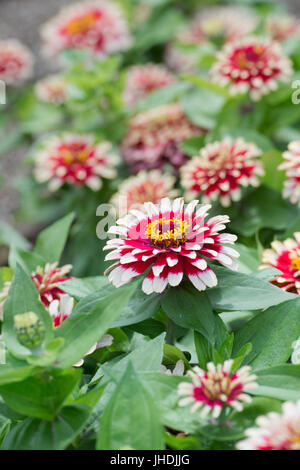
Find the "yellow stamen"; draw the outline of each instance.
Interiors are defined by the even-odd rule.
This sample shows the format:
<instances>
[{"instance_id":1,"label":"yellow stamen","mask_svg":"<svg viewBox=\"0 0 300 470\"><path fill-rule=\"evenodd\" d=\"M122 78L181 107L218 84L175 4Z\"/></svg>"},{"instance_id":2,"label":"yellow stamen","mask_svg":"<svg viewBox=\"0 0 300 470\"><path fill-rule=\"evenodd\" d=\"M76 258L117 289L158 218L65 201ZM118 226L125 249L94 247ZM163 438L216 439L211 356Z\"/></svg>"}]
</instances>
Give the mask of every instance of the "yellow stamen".
<instances>
[{"instance_id":1,"label":"yellow stamen","mask_svg":"<svg viewBox=\"0 0 300 470\"><path fill-rule=\"evenodd\" d=\"M292 259L291 263L292 267L296 269L296 270L300 270L300 257L299 257Z\"/></svg>"},{"instance_id":2,"label":"yellow stamen","mask_svg":"<svg viewBox=\"0 0 300 470\"><path fill-rule=\"evenodd\" d=\"M66 28L67 35L68 34L73 35L83 33L90 29L90 27L94 24L97 19L96 15L93 13L90 14L80 18L75 19L69 23L69 24Z\"/></svg>"}]
</instances>

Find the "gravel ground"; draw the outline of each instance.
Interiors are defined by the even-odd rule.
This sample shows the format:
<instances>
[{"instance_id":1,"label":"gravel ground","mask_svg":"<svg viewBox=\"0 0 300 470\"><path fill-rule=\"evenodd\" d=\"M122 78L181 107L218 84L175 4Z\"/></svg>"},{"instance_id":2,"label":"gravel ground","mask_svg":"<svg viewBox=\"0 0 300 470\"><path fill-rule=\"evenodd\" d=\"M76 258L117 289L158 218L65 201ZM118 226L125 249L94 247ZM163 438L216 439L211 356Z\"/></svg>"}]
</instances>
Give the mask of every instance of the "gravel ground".
<instances>
[{"instance_id":1,"label":"gravel ground","mask_svg":"<svg viewBox=\"0 0 300 470\"><path fill-rule=\"evenodd\" d=\"M0 0L0 39L16 37L23 42L32 50L36 57L35 70L35 78L39 78L51 71L51 63L47 63L39 54L39 26L52 16L63 6L74 3L74 0ZM0 220L8 221L13 224L13 213L17 204L17 193L12 187L12 179L26 174L24 168L22 168L21 163L27 150L25 145L15 151L11 152L0 159L0 174L4 180L4 184L0 190ZM286 0L284 3L288 4L292 12L296 13L300 13L300 4L299 0ZM32 226L21 226L22 233L29 234L32 230Z\"/></svg>"}]
</instances>

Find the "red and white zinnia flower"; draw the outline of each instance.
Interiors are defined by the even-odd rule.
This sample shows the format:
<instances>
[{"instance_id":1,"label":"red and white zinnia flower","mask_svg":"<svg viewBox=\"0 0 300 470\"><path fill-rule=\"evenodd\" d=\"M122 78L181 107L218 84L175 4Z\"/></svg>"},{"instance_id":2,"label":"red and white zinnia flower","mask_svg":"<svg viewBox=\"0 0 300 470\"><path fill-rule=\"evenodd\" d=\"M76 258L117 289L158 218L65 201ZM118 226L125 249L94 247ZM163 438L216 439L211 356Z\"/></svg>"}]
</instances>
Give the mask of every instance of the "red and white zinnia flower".
<instances>
[{"instance_id":1,"label":"red and white zinnia flower","mask_svg":"<svg viewBox=\"0 0 300 470\"><path fill-rule=\"evenodd\" d=\"M298 19L292 16L286 15L269 15L266 20L265 27L264 26L265 31L272 39L276 41L281 42L289 38L300 34L300 23Z\"/></svg>"},{"instance_id":2,"label":"red and white zinnia flower","mask_svg":"<svg viewBox=\"0 0 300 470\"><path fill-rule=\"evenodd\" d=\"M254 186L259 186L259 181L258 176L262 176L264 173L262 166L258 159L263 153L255 144L246 142L241 137L233 141L229 138L224 138L226 139L209 144L202 149L199 156L193 158L181 168L181 184L186 190L186 196L189 200L202 193L202 201L207 202L219 198L220 202L223 206L229 206L231 201L238 201L241 197L241 187Z\"/></svg>"},{"instance_id":3,"label":"red and white zinnia flower","mask_svg":"<svg viewBox=\"0 0 300 470\"><path fill-rule=\"evenodd\" d=\"M68 275L73 265L65 265L61 267L58 267L58 263L54 263L52 264L48 263L43 267L39 265L33 273L32 273L31 277L39 293L41 300L46 307L54 300L60 300L61 295L66 294L60 287L60 283L64 282L68 280L73 279Z\"/></svg>"},{"instance_id":4,"label":"red and white zinnia flower","mask_svg":"<svg viewBox=\"0 0 300 470\"><path fill-rule=\"evenodd\" d=\"M136 176L132 176L125 180L120 186L119 190L112 198L111 203L117 208L119 216L127 214L130 209L136 209L143 210L144 204L146 202L151 202L157 205L163 197L168 197L172 199L177 195L178 191L174 189L175 181L175 177L171 175L165 174L158 170L151 170L147 172L143 171L139 172Z\"/></svg>"},{"instance_id":5,"label":"red and white zinnia flower","mask_svg":"<svg viewBox=\"0 0 300 470\"><path fill-rule=\"evenodd\" d=\"M258 100L264 95L277 89L279 81L288 81L292 74L292 64L289 58L283 53L279 44L268 39L256 38L252 37L226 44L222 51L217 54L217 61L213 66L211 70L212 79L217 83L223 86L229 85L230 93L233 94L250 92L250 96L254 101Z\"/></svg>"},{"instance_id":6,"label":"red and white zinnia flower","mask_svg":"<svg viewBox=\"0 0 300 470\"><path fill-rule=\"evenodd\" d=\"M121 9L116 2L104 0L91 0L78 3L63 8L55 17L51 19L42 27L41 32L42 39L44 43L43 49L45 54L49 56L55 56L63 50L72 48L89 50L95 56L101 59L107 56L120 51L127 50L131 45L131 39L127 23Z\"/></svg>"},{"instance_id":7,"label":"red and white zinnia flower","mask_svg":"<svg viewBox=\"0 0 300 470\"><path fill-rule=\"evenodd\" d=\"M63 77L57 74L53 74L43 79L38 81L35 86L35 93L37 97L40 101L52 103L57 104L61 104L66 100L67 92L67 84Z\"/></svg>"},{"instance_id":8,"label":"red and white zinnia flower","mask_svg":"<svg viewBox=\"0 0 300 470\"><path fill-rule=\"evenodd\" d=\"M279 170L286 170L286 174L287 178L285 182L284 181L283 197L289 199L294 204L298 204L300 207L300 141L292 141L288 146L288 151L283 153L283 157L286 161L279 166Z\"/></svg>"},{"instance_id":9,"label":"red and white zinnia flower","mask_svg":"<svg viewBox=\"0 0 300 470\"><path fill-rule=\"evenodd\" d=\"M250 428L245 431L246 439L239 442L237 445L237 450L300 450L300 400L296 402L285 402L282 406L282 413L272 412L269 413L265 416L259 416L256 420L257 427Z\"/></svg>"},{"instance_id":10,"label":"red and white zinnia flower","mask_svg":"<svg viewBox=\"0 0 300 470\"><path fill-rule=\"evenodd\" d=\"M233 360L227 360L222 364L215 365L212 363L207 363L207 371L202 369L197 366L186 374L192 378L192 383L188 382L181 382L178 387L178 393L185 397L180 399L179 404L181 406L192 405L191 412L194 412L200 409L200 417L204 418L209 415L213 418L217 418L220 414L224 407L228 406L240 411L243 409L243 402L251 402L251 398L247 392L257 387L255 375L250 375L251 367L245 366L232 373Z\"/></svg>"},{"instance_id":11,"label":"red and white zinnia flower","mask_svg":"<svg viewBox=\"0 0 300 470\"><path fill-rule=\"evenodd\" d=\"M129 69L126 75L126 79L125 88L123 96L125 104L130 107L135 105L138 101L146 96L150 92L174 83L175 77L164 66L155 64L145 64L147 65L134 66Z\"/></svg>"},{"instance_id":12,"label":"red and white zinnia flower","mask_svg":"<svg viewBox=\"0 0 300 470\"><path fill-rule=\"evenodd\" d=\"M38 266L35 271L31 273L31 278L39 294L40 299L46 308L55 300L59 301L62 295L66 294L60 287L61 283L73 278L68 275L73 265L65 265L59 268L57 263L52 264L48 263L44 266ZM11 282L9 281L4 283L4 287L0 293L0 318L2 317L4 306L10 290Z\"/></svg>"},{"instance_id":13,"label":"red and white zinnia flower","mask_svg":"<svg viewBox=\"0 0 300 470\"><path fill-rule=\"evenodd\" d=\"M236 269L236 263L233 259L240 255L233 249L223 244L233 244L237 237L229 233L218 234L221 230L225 229L225 224L229 222L228 216L217 216L204 221L211 205L200 205L195 212L198 201L192 201L184 208L184 198L178 198L171 202L168 198L164 198L158 206L150 202L144 204L144 211L131 210L127 216L117 221L118 226L111 226L108 233L121 236L108 241L103 250L114 250L106 256L106 260L117 260L106 272L110 272L108 279L116 288L126 284L136 277L145 273L149 270L142 283L142 290L147 294L163 292L168 285L174 287L180 284L185 273L197 290L201 291L217 285L217 278L213 270L208 265L206 259L214 260L231 269Z\"/></svg>"},{"instance_id":14,"label":"red and white zinnia flower","mask_svg":"<svg viewBox=\"0 0 300 470\"><path fill-rule=\"evenodd\" d=\"M262 259L262 268L274 267L283 273L274 278L271 282L277 286L289 292L300 294L300 231L293 234L295 239L289 238L282 242L277 240L273 241L271 244L272 249L268 249L263 252Z\"/></svg>"},{"instance_id":15,"label":"red and white zinnia flower","mask_svg":"<svg viewBox=\"0 0 300 470\"><path fill-rule=\"evenodd\" d=\"M189 121L178 104L174 103L154 108L138 114L130 121L129 130L122 143L121 147L121 151L125 161L132 169L133 173L145 169L161 168L168 163L176 170L184 163L186 157L180 148L180 144L186 139L198 134L203 134L205 131L196 126Z\"/></svg>"},{"instance_id":16,"label":"red and white zinnia flower","mask_svg":"<svg viewBox=\"0 0 300 470\"><path fill-rule=\"evenodd\" d=\"M31 76L33 71L33 56L29 49L18 41L14 39L0 40L0 80L2 80L9 85L17 85Z\"/></svg>"},{"instance_id":17,"label":"red and white zinnia flower","mask_svg":"<svg viewBox=\"0 0 300 470\"><path fill-rule=\"evenodd\" d=\"M112 143L105 141L96 144L95 137L88 135L65 133L45 140L35 154L35 167L34 174L37 181L42 183L49 182L49 189L53 191L58 189L65 183L80 186L85 185L95 191L99 190L102 185L102 178L112 179L116 174L115 167L119 159L112 151Z\"/></svg>"},{"instance_id":18,"label":"red and white zinnia flower","mask_svg":"<svg viewBox=\"0 0 300 470\"><path fill-rule=\"evenodd\" d=\"M225 42L239 40L250 34L255 28L257 24L257 18L253 11L247 8L244 8L237 6L228 5L226 6L207 8L200 10L185 31L185 32L178 36L185 42L195 43L194 44L202 43L204 39L209 40L214 37L223 37Z\"/></svg>"}]
</instances>

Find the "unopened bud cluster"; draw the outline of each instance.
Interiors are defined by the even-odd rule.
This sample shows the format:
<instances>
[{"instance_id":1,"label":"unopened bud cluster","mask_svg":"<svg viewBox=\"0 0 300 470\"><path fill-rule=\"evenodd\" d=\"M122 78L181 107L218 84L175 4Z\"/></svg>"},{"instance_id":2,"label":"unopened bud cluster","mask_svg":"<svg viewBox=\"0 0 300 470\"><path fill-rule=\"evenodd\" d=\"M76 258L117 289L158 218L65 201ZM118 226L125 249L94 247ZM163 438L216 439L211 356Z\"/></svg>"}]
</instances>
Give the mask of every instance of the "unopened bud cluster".
<instances>
[{"instance_id":1,"label":"unopened bud cluster","mask_svg":"<svg viewBox=\"0 0 300 470\"><path fill-rule=\"evenodd\" d=\"M45 328L42 322L34 312L29 312L22 314L18 314L14 316L14 321L17 337L19 342L24 346L31 349L38 347L43 341L45 336Z\"/></svg>"}]
</instances>

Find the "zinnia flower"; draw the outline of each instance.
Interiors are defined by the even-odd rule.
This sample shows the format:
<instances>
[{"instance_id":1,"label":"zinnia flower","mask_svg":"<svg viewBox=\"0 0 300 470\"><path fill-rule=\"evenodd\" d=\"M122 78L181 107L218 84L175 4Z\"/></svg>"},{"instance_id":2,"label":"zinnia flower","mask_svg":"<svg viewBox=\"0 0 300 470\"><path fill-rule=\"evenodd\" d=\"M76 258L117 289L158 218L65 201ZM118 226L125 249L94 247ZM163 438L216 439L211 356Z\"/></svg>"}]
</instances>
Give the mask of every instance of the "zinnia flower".
<instances>
[{"instance_id":1,"label":"zinnia flower","mask_svg":"<svg viewBox=\"0 0 300 470\"><path fill-rule=\"evenodd\" d=\"M200 291L217 285L217 278L214 272L208 265L205 258L217 261L225 266L235 269L237 264L232 259L240 255L233 249L222 245L225 244L233 244L237 237L229 233L219 234L229 220L228 216L216 216L204 221L211 205L200 205L195 213L198 200L190 202L184 209L184 198L178 198L171 202L168 198L164 198L158 207L150 202L144 204L145 212L131 210L127 216L117 221L118 226L112 226L107 233L120 235L120 237L108 241L104 249L113 251L106 256L106 260L117 260L106 272L110 272L108 279L115 287L119 287L129 282L134 278L149 271L143 281L142 290L147 294L163 292L168 285L174 287L180 284L185 273L194 286Z\"/></svg>"},{"instance_id":2,"label":"zinnia flower","mask_svg":"<svg viewBox=\"0 0 300 470\"><path fill-rule=\"evenodd\" d=\"M217 83L223 86L229 85L231 94L250 92L250 95L253 100L258 100L264 95L278 88L278 81L288 81L292 73L292 65L290 60L283 53L279 44L268 39L254 38L246 38L243 40L234 42L227 44L217 56L217 61L213 66L211 70L212 79Z\"/></svg>"},{"instance_id":3,"label":"zinnia flower","mask_svg":"<svg viewBox=\"0 0 300 470\"><path fill-rule=\"evenodd\" d=\"M212 363L207 363L207 371L203 370L197 366L186 374L192 378L192 383L186 382L181 382L178 387L178 394L184 396L179 402L179 406L186 406L192 404L191 412L195 412L200 408L200 417L204 418L210 413L212 418L217 418L225 406L229 406L240 412L243 408L242 402L251 402L251 398L248 394L248 391L256 387L256 375L249 375L252 367L246 366L239 369L235 372L232 371L233 360L227 360L223 363L216 366Z\"/></svg>"},{"instance_id":4,"label":"zinnia flower","mask_svg":"<svg viewBox=\"0 0 300 470\"><path fill-rule=\"evenodd\" d=\"M238 450L300 450L300 400L296 402L285 402L282 406L282 413L272 412L269 413L265 416L261 416L256 419L256 423L257 427L250 428L245 431L246 439L241 441L237 445Z\"/></svg>"},{"instance_id":5,"label":"zinnia flower","mask_svg":"<svg viewBox=\"0 0 300 470\"><path fill-rule=\"evenodd\" d=\"M268 249L263 252L262 259L262 268L274 267L283 273L274 278L271 282L277 286L289 292L300 294L300 232L298 232L294 234L294 239L289 238L282 242L277 240L276 240L271 243L272 249Z\"/></svg>"},{"instance_id":6,"label":"zinnia flower","mask_svg":"<svg viewBox=\"0 0 300 470\"><path fill-rule=\"evenodd\" d=\"M125 89L123 95L125 104L128 106L134 106L140 99L145 97L150 92L174 83L175 78L163 65L150 64L146 64L148 65L132 66L128 71L126 77Z\"/></svg>"},{"instance_id":7,"label":"zinnia flower","mask_svg":"<svg viewBox=\"0 0 300 470\"><path fill-rule=\"evenodd\" d=\"M66 82L62 76L57 74L53 74L37 82L35 86L35 93L37 97L40 101L52 103L57 104L61 104L66 100L67 86Z\"/></svg>"},{"instance_id":8,"label":"zinnia flower","mask_svg":"<svg viewBox=\"0 0 300 470\"><path fill-rule=\"evenodd\" d=\"M60 288L59 284L73 278L67 275L72 268L72 265L65 265L59 268L57 262L52 264L48 263L43 267L38 266L35 271L31 273L31 278L35 285L39 293L40 299L46 308L48 308L51 302L55 300L60 300L61 296L66 293ZM2 317L5 302L8 296L11 282L7 281L0 293L0 313Z\"/></svg>"},{"instance_id":9,"label":"zinnia flower","mask_svg":"<svg viewBox=\"0 0 300 470\"><path fill-rule=\"evenodd\" d=\"M149 201L157 205L163 197L173 198L177 195L178 191L174 189L175 181L175 177L171 175L165 174L158 170L152 170L147 172L143 171L139 172L136 176L132 176L127 179L120 185L119 190L113 197L111 201L113 205L117 208L119 215L124 215L131 209L136 209L143 210L144 203Z\"/></svg>"},{"instance_id":10,"label":"zinnia flower","mask_svg":"<svg viewBox=\"0 0 300 470\"><path fill-rule=\"evenodd\" d=\"M181 170L181 184L187 190L186 195L187 199L191 199L197 195L202 194L202 201L205 202L219 198L220 202L223 206L229 206L231 201L238 201L241 197L241 186L259 186L259 181L257 177L264 174L262 166L258 159L262 154L261 150L254 144L245 142L241 137L233 141L229 137L223 140L209 144L202 149L199 156L193 158L184 165Z\"/></svg>"},{"instance_id":11,"label":"zinnia flower","mask_svg":"<svg viewBox=\"0 0 300 470\"><path fill-rule=\"evenodd\" d=\"M54 300L60 300L60 296L65 293L59 288L60 283L72 279L70 276L67 276L72 268L72 265L65 265L61 267L58 267L58 263L51 264L47 263L44 267L38 266L35 271L32 273L31 277L39 293L41 300L46 307Z\"/></svg>"},{"instance_id":12,"label":"zinnia flower","mask_svg":"<svg viewBox=\"0 0 300 470\"><path fill-rule=\"evenodd\" d=\"M183 113L179 105L175 103L159 107L140 113L131 120L129 130L122 143L121 150L126 163L128 163L134 172L144 169L162 168L167 163L173 166L174 169L178 169L185 161L186 157L180 148L180 144L186 139L198 134L206 132L192 124Z\"/></svg>"},{"instance_id":13,"label":"zinnia flower","mask_svg":"<svg viewBox=\"0 0 300 470\"><path fill-rule=\"evenodd\" d=\"M64 8L53 18L48 21L41 29L41 34L44 45L43 49L45 54L51 56L56 56L61 50L73 48L89 50L94 56L101 59L107 56L120 51L127 50L131 45L131 39L126 20L122 11L116 2L104 0L92 0L71 5Z\"/></svg>"},{"instance_id":14,"label":"zinnia flower","mask_svg":"<svg viewBox=\"0 0 300 470\"><path fill-rule=\"evenodd\" d=\"M287 15L281 16L283 15L269 15L266 20L265 27L264 26L265 31L273 40L281 42L289 38L300 34L300 23L298 19L292 16Z\"/></svg>"},{"instance_id":15,"label":"zinnia flower","mask_svg":"<svg viewBox=\"0 0 300 470\"><path fill-rule=\"evenodd\" d=\"M298 204L300 207L300 141L292 141L288 146L288 151L284 152L283 156L286 161L279 166L279 170L286 170L287 179L284 183L283 196L284 198L288 198L294 204Z\"/></svg>"},{"instance_id":16,"label":"zinnia flower","mask_svg":"<svg viewBox=\"0 0 300 470\"><path fill-rule=\"evenodd\" d=\"M116 174L115 167L118 162L117 156L111 152L112 144L105 141L96 144L94 136L66 133L53 137L44 141L40 149L36 152L35 159L36 164L34 174L38 182L45 182L49 181L49 190L56 190L66 183L81 186L85 185L96 191L100 189L102 185L102 178L113 178Z\"/></svg>"},{"instance_id":17,"label":"zinnia flower","mask_svg":"<svg viewBox=\"0 0 300 470\"><path fill-rule=\"evenodd\" d=\"M197 49L191 49L184 47L187 45L201 46L216 38L220 38L225 42L233 41L242 39L254 30L257 24L257 18L251 9L230 5L225 6L206 8L200 10L195 16L176 36L175 41L167 46L165 56L166 63L170 69L178 73L194 73L198 70L199 56Z\"/></svg>"},{"instance_id":18,"label":"zinnia flower","mask_svg":"<svg viewBox=\"0 0 300 470\"><path fill-rule=\"evenodd\" d=\"M250 9L237 6L228 5L226 6L208 8L200 10L184 32L179 35L180 39L186 42L197 44L202 43L204 39L208 40L215 37L223 37L225 42L227 42L242 39L254 30L257 24L257 17Z\"/></svg>"},{"instance_id":19,"label":"zinnia flower","mask_svg":"<svg viewBox=\"0 0 300 470\"><path fill-rule=\"evenodd\" d=\"M29 49L15 39L0 40L0 80L2 80L9 85L16 85L30 77L32 75L33 63L33 57Z\"/></svg>"}]
</instances>

